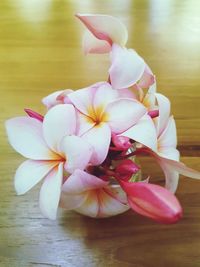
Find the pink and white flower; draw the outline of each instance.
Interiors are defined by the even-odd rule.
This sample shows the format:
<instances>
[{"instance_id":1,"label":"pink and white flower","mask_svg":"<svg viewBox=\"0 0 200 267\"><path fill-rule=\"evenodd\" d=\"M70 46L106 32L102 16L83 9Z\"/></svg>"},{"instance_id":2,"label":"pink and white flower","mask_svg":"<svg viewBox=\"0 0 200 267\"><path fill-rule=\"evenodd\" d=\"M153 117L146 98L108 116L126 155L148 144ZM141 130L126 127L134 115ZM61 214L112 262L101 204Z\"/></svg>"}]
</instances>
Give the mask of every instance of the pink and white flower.
<instances>
[{"instance_id":1,"label":"pink and white flower","mask_svg":"<svg viewBox=\"0 0 200 267\"><path fill-rule=\"evenodd\" d=\"M6 127L9 140L10 143L16 151L28 159L20 165L15 174L15 189L19 195L24 194L44 178L44 180L40 192L40 207L43 214L50 219L56 219L56 213L60 198L62 183L63 185L63 172L66 171L72 173L77 169L83 170L87 165L90 160L92 152L90 145L79 137L74 135L76 130L76 115L74 107L71 105L66 104L64 105L58 105L50 110L44 117L43 122L33 118L27 117L18 117L11 119L6 122Z\"/></svg>"},{"instance_id":2,"label":"pink and white flower","mask_svg":"<svg viewBox=\"0 0 200 267\"><path fill-rule=\"evenodd\" d=\"M62 188L62 192L60 204L63 209L69 210L73 209L80 213L91 217L95 217L99 218L113 216L124 212L129 209L129 205L127 204L127 200L126 195L119 185L109 185L109 182L103 180L93 175L81 170L76 170L65 182Z\"/></svg>"},{"instance_id":3,"label":"pink and white flower","mask_svg":"<svg viewBox=\"0 0 200 267\"><path fill-rule=\"evenodd\" d=\"M127 29L119 20L111 16L95 14L76 14L87 28L83 44L85 53L110 53L111 65L108 72L108 82L100 82L85 88L74 91L70 89L56 91L41 100L48 110L45 116L29 109L24 109L30 117L19 117L11 119L6 122L6 129L10 143L16 151L28 159L18 167L15 176L15 189L19 195L24 194L44 178L40 193L40 207L43 214L50 219L55 219L59 203L62 208L69 210L73 209L82 214L92 217L99 218L117 215L131 208L138 213L163 223L174 223L182 217L182 209L174 194L178 185L179 173L200 180L200 173L187 167L179 161L179 153L177 149L177 136L174 118L170 114L170 102L165 96L156 92L155 76L142 57L133 50L125 48L128 38ZM166 179L166 189L157 185L149 184L148 179L142 182L138 179L140 167L134 161L132 157L137 157L141 152L146 152L153 156L163 169Z\"/></svg>"},{"instance_id":4,"label":"pink and white flower","mask_svg":"<svg viewBox=\"0 0 200 267\"><path fill-rule=\"evenodd\" d=\"M200 173L184 165L183 163L179 162L180 156L179 152L176 148L177 144L177 138L175 122L173 116L170 116L170 102L166 97L161 94L151 91L145 97L146 105L148 102L148 109L155 108L157 100L157 107L160 115L153 120L148 115L139 121L138 125L133 126L123 133L122 132L121 136L127 137L139 143L139 150L135 153L145 152L150 153L156 160L159 164L163 170L165 175L166 181L166 188L172 192L175 192L178 186L179 174L183 174L192 178L200 179ZM134 131L136 127L140 127L138 131ZM154 130L152 129L154 124Z\"/></svg>"},{"instance_id":5,"label":"pink and white flower","mask_svg":"<svg viewBox=\"0 0 200 267\"><path fill-rule=\"evenodd\" d=\"M126 43L128 39L128 36L126 28L119 20L114 17L106 15L94 14L77 14L76 16L82 21L89 31L87 31L84 37L83 44L83 48L85 53L106 53L110 52L111 60L111 66L109 70L109 77L111 85L115 89L121 89L129 87L134 85L138 88L147 88L152 85L155 81L155 77L152 72L148 65L144 62L143 58L138 55L133 49L129 49L125 48Z\"/></svg>"},{"instance_id":6,"label":"pink and white flower","mask_svg":"<svg viewBox=\"0 0 200 267\"><path fill-rule=\"evenodd\" d=\"M109 147L111 139L111 134L118 134L126 130L137 123L142 117L146 112L146 108L140 103L137 100L123 97L120 97L121 93L118 93L118 91L113 89L109 83L104 82L102 83L98 83L90 87L82 89L68 95L68 97L72 103L78 111L77 115L78 125L77 134L81 136L85 140L89 142L93 146L94 152L91 161L92 164L97 165L101 164L105 159L108 152Z\"/></svg>"}]
</instances>

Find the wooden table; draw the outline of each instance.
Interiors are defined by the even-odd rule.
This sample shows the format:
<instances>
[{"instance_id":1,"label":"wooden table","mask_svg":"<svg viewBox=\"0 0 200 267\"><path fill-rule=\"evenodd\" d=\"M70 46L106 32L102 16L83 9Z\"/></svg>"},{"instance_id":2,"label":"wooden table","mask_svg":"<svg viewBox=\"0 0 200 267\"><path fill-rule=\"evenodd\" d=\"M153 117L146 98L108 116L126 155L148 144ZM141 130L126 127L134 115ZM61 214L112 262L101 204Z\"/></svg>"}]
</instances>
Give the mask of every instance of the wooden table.
<instances>
[{"instance_id":1,"label":"wooden table","mask_svg":"<svg viewBox=\"0 0 200 267\"><path fill-rule=\"evenodd\" d=\"M1 0L0 5L0 88L1 92L0 117L1 121L0 138L0 267L6 267L49 266L96 267L118 266L145 267L173 266L178 267L195 267L200 266L200 182L191 179L181 178L177 195L181 202L184 209L184 217L178 224L169 226L157 224L130 211L125 214L113 218L97 220L83 217L73 212L59 212L57 221L50 221L41 215L38 206L38 187L21 197L16 196L13 186L13 175L22 158L12 150L7 141L3 124L6 119L15 116L23 115L23 108L28 107L41 113L45 110L40 102L41 98L55 90L62 88L80 88L101 80L105 80L109 64L108 56L84 56L81 50L81 36L83 32L83 27L73 16L75 12L90 13L106 13L120 17L127 26L129 31L128 47L133 47L145 58L157 76L158 90L170 98L172 103L172 110L177 122L179 142L179 147L182 153L182 161L192 167L200 170L199 150L200 144L200 1L136 0L89 1L17 0ZM144 175L151 171L151 176L159 181L163 181L163 176L158 167L152 167L151 160L144 158L145 167Z\"/></svg>"}]
</instances>

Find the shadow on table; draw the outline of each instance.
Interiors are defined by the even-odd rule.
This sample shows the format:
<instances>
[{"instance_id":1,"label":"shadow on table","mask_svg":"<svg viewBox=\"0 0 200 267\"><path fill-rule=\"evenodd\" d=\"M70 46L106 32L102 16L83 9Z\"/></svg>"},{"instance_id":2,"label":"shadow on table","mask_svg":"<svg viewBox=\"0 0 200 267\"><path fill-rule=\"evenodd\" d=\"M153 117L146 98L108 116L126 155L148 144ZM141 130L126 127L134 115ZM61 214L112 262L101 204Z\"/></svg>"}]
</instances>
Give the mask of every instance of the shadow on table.
<instances>
[{"instance_id":1,"label":"shadow on table","mask_svg":"<svg viewBox=\"0 0 200 267\"><path fill-rule=\"evenodd\" d=\"M70 239L74 239L74 242L78 242L80 251L80 257L88 257L90 263L92 262L91 266L122 266L136 266L155 267L154 263L157 262L160 267L163 263L171 264L173 259L165 251L168 249L172 255L177 252L177 248L181 245L180 235L182 235L182 241L183 239L187 240L192 238L187 233L183 231L184 227L184 221L174 225L162 225L129 211L123 214L108 218L100 219L95 219L83 216L72 212L64 214L62 218L61 224L64 231ZM181 259L177 257L177 264L179 264Z\"/></svg>"}]
</instances>

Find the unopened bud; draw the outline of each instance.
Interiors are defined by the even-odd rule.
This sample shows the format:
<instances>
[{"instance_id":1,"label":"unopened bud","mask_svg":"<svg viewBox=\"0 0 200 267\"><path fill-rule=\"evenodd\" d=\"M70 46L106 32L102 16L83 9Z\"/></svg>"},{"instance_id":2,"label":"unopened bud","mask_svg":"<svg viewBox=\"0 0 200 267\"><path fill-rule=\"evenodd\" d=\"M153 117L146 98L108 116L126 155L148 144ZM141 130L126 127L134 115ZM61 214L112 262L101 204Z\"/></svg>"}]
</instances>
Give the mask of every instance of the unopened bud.
<instances>
[{"instance_id":1,"label":"unopened bud","mask_svg":"<svg viewBox=\"0 0 200 267\"><path fill-rule=\"evenodd\" d=\"M125 151L123 150L128 150L132 145L129 138L127 137L115 135L112 136L112 141L116 148L118 148L120 150Z\"/></svg>"},{"instance_id":2,"label":"unopened bud","mask_svg":"<svg viewBox=\"0 0 200 267\"><path fill-rule=\"evenodd\" d=\"M138 165L133 162L132 160L128 159L121 161L119 165L117 166L115 170L117 174L118 174L120 179L127 181L132 177L132 175L136 174L139 170L140 169Z\"/></svg>"},{"instance_id":3,"label":"unopened bud","mask_svg":"<svg viewBox=\"0 0 200 267\"><path fill-rule=\"evenodd\" d=\"M159 115L159 110L152 110L148 112L148 114L152 119L158 117Z\"/></svg>"},{"instance_id":4,"label":"unopened bud","mask_svg":"<svg viewBox=\"0 0 200 267\"><path fill-rule=\"evenodd\" d=\"M42 122L43 122L44 117L40 114L30 109L26 109L25 107L24 111L28 114L28 116L36 119Z\"/></svg>"},{"instance_id":5,"label":"unopened bud","mask_svg":"<svg viewBox=\"0 0 200 267\"><path fill-rule=\"evenodd\" d=\"M153 184L146 183L142 182L130 182L120 181L122 188L127 194L128 202L131 208L136 212L142 215L150 218L156 221L167 224L176 223L182 216L182 208L180 204L175 195L163 187Z\"/></svg>"}]
</instances>

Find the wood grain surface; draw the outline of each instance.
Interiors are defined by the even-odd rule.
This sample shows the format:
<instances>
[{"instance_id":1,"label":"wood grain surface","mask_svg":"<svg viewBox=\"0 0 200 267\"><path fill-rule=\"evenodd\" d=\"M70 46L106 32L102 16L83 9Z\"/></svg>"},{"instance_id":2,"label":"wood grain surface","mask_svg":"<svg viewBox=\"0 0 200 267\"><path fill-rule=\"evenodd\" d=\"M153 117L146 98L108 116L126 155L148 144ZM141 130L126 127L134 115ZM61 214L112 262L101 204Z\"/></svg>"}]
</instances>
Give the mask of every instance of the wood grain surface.
<instances>
[{"instance_id":1,"label":"wood grain surface","mask_svg":"<svg viewBox=\"0 0 200 267\"><path fill-rule=\"evenodd\" d=\"M187 178L181 177L177 195L181 202L184 209L184 217L178 224L169 226L157 224L131 212L111 218L97 220L84 217L72 212L59 211L57 221L49 221L41 215L38 206L38 198L39 186L25 195L20 197L16 196L13 186L13 176L16 169L23 158L13 151L7 142L4 127L4 121L10 117L22 115L24 107L28 107L42 113L45 109L40 102L42 97L56 90L64 88L81 88L95 82L106 79L109 62L108 56L84 56L81 50L81 38L84 28L73 16L76 12L95 13L106 13L119 17L127 26L129 33L128 46L136 49L145 59L152 68L157 77L158 90L170 98L172 103L172 111L177 122L179 145L182 155L182 161L192 167L200 170L199 150L200 146L200 1L196 0L148 0L135 0L85 1L77 0L73 1L61 0L0 0L0 105L0 258L0 267L54 266L93 267L121 266L126 267L163 267L167 266L184 267L200 267L200 182ZM151 160L144 158L142 162L144 167L143 175L150 173L158 182L163 182L163 176L160 170Z\"/></svg>"}]
</instances>

